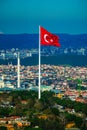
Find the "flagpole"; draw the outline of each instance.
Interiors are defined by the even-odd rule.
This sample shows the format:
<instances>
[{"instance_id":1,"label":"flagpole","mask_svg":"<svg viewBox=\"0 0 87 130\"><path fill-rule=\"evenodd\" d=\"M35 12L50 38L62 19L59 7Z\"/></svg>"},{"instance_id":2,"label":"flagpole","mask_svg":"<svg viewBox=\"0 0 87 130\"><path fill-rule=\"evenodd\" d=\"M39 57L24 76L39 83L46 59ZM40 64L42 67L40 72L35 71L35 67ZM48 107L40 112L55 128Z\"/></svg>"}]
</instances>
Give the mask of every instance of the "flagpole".
<instances>
[{"instance_id":1,"label":"flagpole","mask_svg":"<svg viewBox=\"0 0 87 130\"><path fill-rule=\"evenodd\" d=\"M18 54L18 88L20 88L20 60L19 51Z\"/></svg>"},{"instance_id":2,"label":"flagpole","mask_svg":"<svg viewBox=\"0 0 87 130\"><path fill-rule=\"evenodd\" d=\"M38 99L42 98L41 97L41 87L40 89L41 83L41 72L40 68L41 64L41 55L40 50L41 52L40 39L40 25L39 28L39 80L38 78L39 82L38 95Z\"/></svg>"}]
</instances>

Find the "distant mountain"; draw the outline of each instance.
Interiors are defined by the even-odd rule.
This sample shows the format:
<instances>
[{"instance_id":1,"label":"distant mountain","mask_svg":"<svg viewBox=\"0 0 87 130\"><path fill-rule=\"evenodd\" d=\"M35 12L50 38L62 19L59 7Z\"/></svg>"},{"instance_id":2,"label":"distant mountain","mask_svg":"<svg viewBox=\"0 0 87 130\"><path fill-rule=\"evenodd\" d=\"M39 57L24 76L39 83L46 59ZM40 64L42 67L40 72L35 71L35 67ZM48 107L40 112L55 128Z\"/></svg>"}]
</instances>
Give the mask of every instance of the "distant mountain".
<instances>
[{"instance_id":1,"label":"distant mountain","mask_svg":"<svg viewBox=\"0 0 87 130\"><path fill-rule=\"evenodd\" d=\"M37 34L0 34L0 49L9 49L14 48L25 49L38 48L39 39L39 35ZM66 48L70 47L74 48L78 48L82 47L87 48L87 34L76 35L62 34L58 34L59 38L60 36L60 41L61 47L68 47Z\"/></svg>"}]
</instances>

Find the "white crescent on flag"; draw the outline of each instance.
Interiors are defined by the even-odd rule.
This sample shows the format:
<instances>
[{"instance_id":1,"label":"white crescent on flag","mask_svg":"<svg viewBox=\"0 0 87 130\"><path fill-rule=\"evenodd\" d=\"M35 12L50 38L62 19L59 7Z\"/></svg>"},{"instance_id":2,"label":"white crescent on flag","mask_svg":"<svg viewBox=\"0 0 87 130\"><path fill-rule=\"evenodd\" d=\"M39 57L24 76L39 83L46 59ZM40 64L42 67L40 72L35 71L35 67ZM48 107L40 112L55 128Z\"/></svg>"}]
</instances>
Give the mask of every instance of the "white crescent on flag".
<instances>
[{"instance_id":1,"label":"white crescent on flag","mask_svg":"<svg viewBox=\"0 0 87 130\"><path fill-rule=\"evenodd\" d=\"M44 37L45 42L50 43L51 42L52 44L53 40L48 34L45 34ZM47 40L47 37L51 38L50 39L50 41Z\"/></svg>"},{"instance_id":2,"label":"white crescent on flag","mask_svg":"<svg viewBox=\"0 0 87 130\"><path fill-rule=\"evenodd\" d=\"M44 37L45 42L49 43L49 42L46 37L49 35L47 34L45 34Z\"/></svg>"}]
</instances>

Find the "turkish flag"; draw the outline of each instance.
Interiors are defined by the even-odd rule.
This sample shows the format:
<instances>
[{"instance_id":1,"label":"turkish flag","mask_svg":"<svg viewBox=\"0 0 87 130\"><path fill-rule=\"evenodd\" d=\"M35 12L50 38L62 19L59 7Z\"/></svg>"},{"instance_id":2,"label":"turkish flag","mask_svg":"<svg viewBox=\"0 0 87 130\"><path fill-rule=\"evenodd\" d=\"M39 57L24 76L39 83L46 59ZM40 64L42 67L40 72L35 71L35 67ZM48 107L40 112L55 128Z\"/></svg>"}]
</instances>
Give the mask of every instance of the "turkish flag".
<instances>
[{"instance_id":1,"label":"turkish flag","mask_svg":"<svg viewBox=\"0 0 87 130\"><path fill-rule=\"evenodd\" d=\"M59 41L59 37L56 35L52 34L42 27L40 27L40 41L41 45L51 46L55 46L59 47L60 45Z\"/></svg>"}]
</instances>

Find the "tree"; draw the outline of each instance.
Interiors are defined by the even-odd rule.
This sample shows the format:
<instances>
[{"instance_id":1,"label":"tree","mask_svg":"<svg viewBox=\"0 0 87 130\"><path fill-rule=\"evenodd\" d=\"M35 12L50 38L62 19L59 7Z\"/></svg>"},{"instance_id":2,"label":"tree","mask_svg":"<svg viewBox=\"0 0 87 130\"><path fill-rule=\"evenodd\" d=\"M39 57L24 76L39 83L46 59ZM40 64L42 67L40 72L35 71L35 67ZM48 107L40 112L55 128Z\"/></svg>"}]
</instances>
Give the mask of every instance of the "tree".
<instances>
[{"instance_id":1,"label":"tree","mask_svg":"<svg viewBox=\"0 0 87 130\"><path fill-rule=\"evenodd\" d=\"M9 108L0 108L0 116L9 116L11 109Z\"/></svg>"},{"instance_id":2,"label":"tree","mask_svg":"<svg viewBox=\"0 0 87 130\"><path fill-rule=\"evenodd\" d=\"M59 120L45 120L43 125L42 123L42 127L40 123L40 126L41 128L45 130L64 130L64 126L60 124Z\"/></svg>"},{"instance_id":3,"label":"tree","mask_svg":"<svg viewBox=\"0 0 87 130\"><path fill-rule=\"evenodd\" d=\"M42 110L44 107L41 101L40 100L36 100L35 104L34 105L35 109L38 111Z\"/></svg>"},{"instance_id":4,"label":"tree","mask_svg":"<svg viewBox=\"0 0 87 130\"><path fill-rule=\"evenodd\" d=\"M31 127L39 126L39 119L37 117L33 117L31 121Z\"/></svg>"},{"instance_id":5,"label":"tree","mask_svg":"<svg viewBox=\"0 0 87 130\"><path fill-rule=\"evenodd\" d=\"M7 128L3 126L0 126L0 130L7 130Z\"/></svg>"},{"instance_id":6,"label":"tree","mask_svg":"<svg viewBox=\"0 0 87 130\"><path fill-rule=\"evenodd\" d=\"M54 115L59 116L59 110L56 108L52 108L51 110Z\"/></svg>"}]
</instances>

